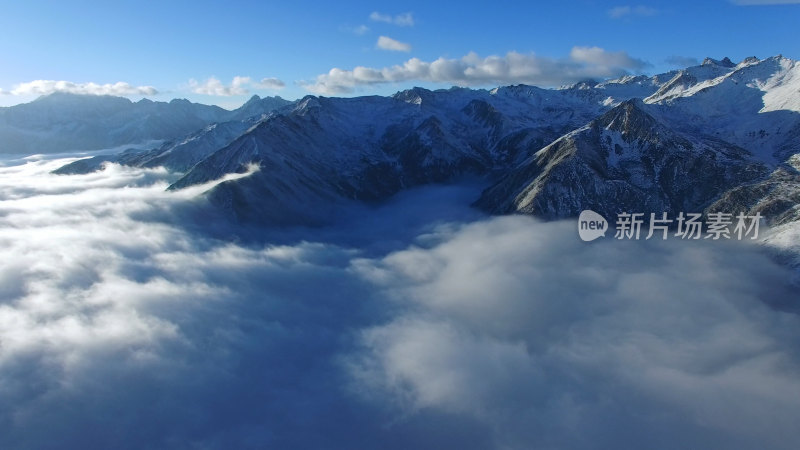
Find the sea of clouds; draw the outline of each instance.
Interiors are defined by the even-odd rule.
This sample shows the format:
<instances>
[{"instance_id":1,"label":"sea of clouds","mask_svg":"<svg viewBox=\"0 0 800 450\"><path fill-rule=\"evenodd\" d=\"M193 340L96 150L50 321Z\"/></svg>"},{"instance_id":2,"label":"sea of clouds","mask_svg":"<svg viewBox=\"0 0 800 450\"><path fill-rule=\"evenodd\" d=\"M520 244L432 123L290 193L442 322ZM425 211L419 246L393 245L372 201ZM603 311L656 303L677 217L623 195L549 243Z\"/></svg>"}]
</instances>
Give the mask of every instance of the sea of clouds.
<instances>
[{"instance_id":1,"label":"sea of clouds","mask_svg":"<svg viewBox=\"0 0 800 450\"><path fill-rule=\"evenodd\" d=\"M94 175L55 176L48 173L72 159L32 158L3 163L0 175L0 448L191 448L435 449L626 448L795 448L800 439L800 320L790 274L756 247L732 243L579 241L574 222L541 223L527 217L485 217L467 207L475 186L441 186L406 192L382 207L355 208L328 228L279 230L238 228L208 208L200 194L210 185L177 192L164 191L174 176L164 171L110 165Z\"/></svg>"}]
</instances>

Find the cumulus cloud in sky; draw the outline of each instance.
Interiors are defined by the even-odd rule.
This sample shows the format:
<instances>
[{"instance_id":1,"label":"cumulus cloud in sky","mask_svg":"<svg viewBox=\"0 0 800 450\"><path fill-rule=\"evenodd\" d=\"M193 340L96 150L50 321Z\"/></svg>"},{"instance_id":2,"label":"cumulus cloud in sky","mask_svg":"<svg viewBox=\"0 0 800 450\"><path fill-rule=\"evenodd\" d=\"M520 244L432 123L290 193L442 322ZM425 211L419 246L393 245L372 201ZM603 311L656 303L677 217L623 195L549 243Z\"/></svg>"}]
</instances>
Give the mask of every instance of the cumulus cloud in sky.
<instances>
[{"instance_id":1,"label":"cumulus cloud in sky","mask_svg":"<svg viewBox=\"0 0 800 450\"><path fill-rule=\"evenodd\" d=\"M375 11L370 14L369 18L373 21L378 22L382 22L392 24L399 26L406 27L414 26L415 23L414 18L412 13L410 12L394 15L386 14Z\"/></svg>"},{"instance_id":2,"label":"cumulus cloud in sky","mask_svg":"<svg viewBox=\"0 0 800 450\"><path fill-rule=\"evenodd\" d=\"M0 447L22 449L55 446L74 448L467 448L792 448L800 437L794 418L800 416L800 319L795 310L771 308L771 300L796 298L785 271L752 247L704 242L580 242L572 222L541 223L526 217L485 218L467 207L474 193L455 187L434 187L403 193L385 207L365 209L351 221L308 231L260 230L259 239L231 239L236 234L197 196L210 186L174 192L163 190L174 176L158 169L135 169L112 165L91 175L55 176L48 172L66 162L34 159L0 166L0 395ZM197 227L206 223L223 224L220 241Z\"/></svg>"},{"instance_id":3,"label":"cumulus cloud in sky","mask_svg":"<svg viewBox=\"0 0 800 450\"><path fill-rule=\"evenodd\" d=\"M401 42L386 36L380 36L378 39L376 44L377 48L385 50L395 51L410 52L412 48L410 44Z\"/></svg>"},{"instance_id":4,"label":"cumulus cloud in sky","mask_svg":"<svg viewBox=\"0 0 800 450\"><path fill-rule=\"evenodd\" d=\"M247 95L253 90L279 90L285 87L285 83L280 79L272 77L254 80L250 77L244 76L235 76L229 85L225 85L222 81L214 77L209 78L204 81L198 81L192 78L189 82L189 87L194 93L213 96L224 96Z\"/></svg>"},{"instance_id":5,"label":"cumulus cloud in sky","mask_svg":"<svg viewBox=\"0 0 800 450\"><path fill-rule=\"evenodd\" d=\"M4 90L0 89L0 94L7 95L46 95L58 92L63 93L97 95L130 96L140 95L143 96L152 96L159 93L153 86L134 86L125 82L119 82L111 84L99 84L91 82L87 83L78 83L67 81L45 80L35 80L33 81L19 84L10 90Z\"/></svg>"},{"instance_id":6,"label":"cumulus cloud in sky","mask_svg":"<svg viewBox=\"0 0 800 450\"><path fill-rule=\"evenodd\" d=\"M558 59L514 52L510 52L503 56L481 57L474 52L457 59L439 58L429 63L418 58L412 58L402 64L378 69L360 66L350 70L335 68L311 81L301 84L309 91L321 94L343 94L353 92L357 87L390 83L412 81L434 82L467 86L494 84L505 84L524 83L545 86L554 86L590 78L604 78L620 76L645 69L649 64L622 51L614 52L597 47L574 47L567 58Z\"/></svg>"}]
</instances>

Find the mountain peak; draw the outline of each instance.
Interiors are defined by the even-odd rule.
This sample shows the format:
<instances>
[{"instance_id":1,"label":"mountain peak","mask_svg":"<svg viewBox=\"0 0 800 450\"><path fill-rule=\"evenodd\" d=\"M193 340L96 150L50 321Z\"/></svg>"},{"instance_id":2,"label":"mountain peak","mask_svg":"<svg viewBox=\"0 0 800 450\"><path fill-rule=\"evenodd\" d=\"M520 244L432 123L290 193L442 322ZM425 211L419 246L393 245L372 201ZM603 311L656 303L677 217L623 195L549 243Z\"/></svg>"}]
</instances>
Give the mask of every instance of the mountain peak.
<instances>
[{"instance_id":1,"label":"mountain peak","mask_svg":"<svg viewBox=\"0 0 800 450\"><path fill-rule=\"evenodd\" d=\"M175 98L169 102L169 104L174 105L190 105L191 103L188 99L184 98L181 99Z\"/></svg>"},{"instance_id":2,"label":"mountain peak","mask_svg":"<svg viewBox=\"0 0 800 450\"><path fill-rule=\"evenodd\" d=\"M737 65L731 61L728 57L724 57L722 60L718 60L708 57L706 57L702 63L702 65L714 65L731 68Z\"/></svg>"},{"instance_id":3,"label":"mountain peak","mask_svg":"<svg viewBox=\"0 0 800 450\"><path fill-rule=\"evenodd\" d=\"M643 109L644 105L642 100L634 98L629 100L624 101L604 114L594 121L597 126L611 130L617 131L624 135L635 133L641 131L648 131L657 127L657 123L655 119Z\"/></svg>"},{"instance_id":4,"label":"mountain peak","mask_svg":"<svg viewBox=\"0 0 800 450\"><path fill-rule=\"evenodd\" d=\"M585 79L579 81L572 86L573 89L590 89L596 87L599 83L599 82L593 79Z\"/></svg>"},{"instance_id":5,"label":"mountain peak","mask_svg":"<svg viewBox=\"0 0 800 450\"><path fill-rule=\"evenodd\" d=\"M315 96L311 95L307 95L297 102L293 111L302 115L309 111L313 110L317 110L323 107L319 98Z\"/></svg>"},{"instance_id":6,"label":"mountain peak","mask_svg":"<svg viewBox=\"0 0 800 450\"><path fill-rule=\"evenodd\" d=\"M418 104L416 105L422 104L423 100L430 97L432 93L430 90L420 87L413 87L413 88L398 92L392 96L393 98L409 103Z\"/></svg>"}]
</instances>

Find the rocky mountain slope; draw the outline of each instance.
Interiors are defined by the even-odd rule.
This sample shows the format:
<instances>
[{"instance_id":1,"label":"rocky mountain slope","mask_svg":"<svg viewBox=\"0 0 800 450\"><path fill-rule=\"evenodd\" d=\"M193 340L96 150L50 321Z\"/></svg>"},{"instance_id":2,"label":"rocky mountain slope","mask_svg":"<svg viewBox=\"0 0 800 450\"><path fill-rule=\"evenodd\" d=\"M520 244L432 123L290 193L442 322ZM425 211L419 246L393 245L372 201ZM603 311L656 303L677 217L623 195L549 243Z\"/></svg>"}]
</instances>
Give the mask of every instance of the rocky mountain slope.
<instances>
[{"instance_id":1,"label":"rocky mountain slope","mask_svg":"<svg viewBox=\"0 0 800 450\"><path fill-rule=\"evenodd\" d=\"M667 126L646 111L650 108L639 100L628 100L588 124L566 135L539 151L502 177L501 181L485 191L476 205L494 213L522 212L550 219L577 216L583 209L591 209L607 217L615 217L620 212L667 212L674 216L681 211L694 212L702 211L725 190L762 178L769 172L766 165L753 159L747 150L720 140L678 132Z\"/></svg>"}]
</instances>

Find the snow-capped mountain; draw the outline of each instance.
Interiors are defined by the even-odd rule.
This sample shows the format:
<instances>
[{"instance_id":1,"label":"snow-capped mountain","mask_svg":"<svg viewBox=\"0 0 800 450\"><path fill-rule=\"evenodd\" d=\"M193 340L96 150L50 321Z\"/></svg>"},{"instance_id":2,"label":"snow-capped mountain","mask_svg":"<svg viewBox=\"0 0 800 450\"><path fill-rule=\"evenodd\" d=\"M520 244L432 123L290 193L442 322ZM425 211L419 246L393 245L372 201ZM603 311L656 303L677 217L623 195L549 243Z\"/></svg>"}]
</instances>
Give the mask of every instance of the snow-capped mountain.
<instances>
[{"instance_id":1,"label":"snow-capped mountain","mask_svg":"<svg viewBox=\"0 0 800 450\"><path fill-rule=\"evenodd\" d=\"M236 112L241 118L205 127L148 152L129 151L113 157L118 163L148 167L163 165L183 175L170 189L206 183L233 172L253 174L218 184L205 196L239 221L267 224L323 223L341 203L351 201L379 202L406 188L429 183L446 182L465 175L482 176L491 184L474 204L493 213L528 213L550 219L576 216L582 209L592 209L611 218L621 211L654 212L699 212L726 209L760 211L777 225L797 220L798 158L800 151L800 63L780 56L760 60L752 56L739 63L708 58L700 65L653 76L629 76L601 82L586 81L554 90L522 85L483 90L460 88L432 91L416 87L387 97L332 98L309 96L268 113L256 114L281 103L255 97ZM97 170L103 157L75 162L61 172Z\"/></svg>"},{"instance_id":2,"label":"snow-capped mountain","mask_svg":"<svg viewBox=\"0 0 800 450\"><path fill-rule=\"evenodd\" d=\"M447 181L465 174L484 175L494 171L507 170L547 143L585 122L608 107L572 90L546 90L528 86L514 86L487 91L460 89L433 91L417 88L401 92L391 97L333 98L306 97L293 108L267 118L227 146L200 162L171 188L176 189L217 179L226 173L244 171L254 163L261 169L251 176L217 186L208 196L213 202L229 209L239 219L283 223L304 223L322 220L335 202L347 200L380 201L404 188L430 183Z\"/></svg>"},{"instance_id":3,"label":"snow-capped mountain","mask_svg":"<svg viewBox=\"0 0 800 450\"><path fill-rule=\"evenodd\" d=\"M287 106L293 104L294 102L284 99L279 96L265 97L262 98L257 95L253 95L245 104L235 110L231 111L231 114L224 119L230 121L241 121L256 117Z\"/></svg>"},{"instance_id":4,"label":"snow-capped mountain","mask_svg":"<svg viewBox=\"0 0 800 450\"><path fill-rule=\"evenodd\" d=\"M746 148L757 157L774 165L784 161L800 149L800 64L796 61L778 56L761 60L751 57L732 67L724 66L727 70L719 76L702 80L698 78L692 83L676 83L663 92L657 93L645 99L646 103L659 106L664 118L671 126L694 134L709 135ZM688 68L675 77L686 75L692 78L693 68Z\"/></svg>"},{"instance_id":5,"label":"snow-capped mountain","mask_svg":"<svg viewBox=\"0 0 800 450\"><path fill-rule=\"evenodd\" d=\"M79 150L94 150L148 142L179 139L212 123L241 120L268 112L291 103L278 97L258 98L254 97L239 109L230 111L214 106L203 105L177 99L167 102L156 102L146 99L134 102L122 97L54 93L40 98L30 103L0 108L0 153L11 154L52 153Z\"/></svg>"},{"instance_id":6,"label":"snow-capped mountain","mask_svg":"<svg viewBox=\"0 0 800 450\"><path fill-rule=\"evenodd\" d=\"M521 85L497 88L489 91L458 88L434 91L414 87L390 97L328 98L310 96L264 120L193 167L172 189L210 181L230 172L243 172L254 165L261 169L250 176L220 184L207 195L214 202L244 221L292 223L320 220L336 202L350 199L369 201L383 200L404 188L427 183L447 181L466 174L483 175L495 181L475 203L493 213L527 213L549 218L571 217L587 207L610 216L625 210L648 212L703 211L731 189L764 181L783 161L800 150L797 137L800 124L795 106L798 99L798 63L779 56L762 60L748 58L737 65L729 60L708 59L701 65L654 76L629 76L599 83L588 81L554 90Z\"/></svg>"},{"instance_id":7,"label":"snow-capped mountain","mask_svg":"<svg viewBox=\"0 0 800 450\"><path fill-rule=\"evenodd\" d=\"M569 217L589 207L612 217L622 211L662 212L703 211L730 189L742 187L727 197L732 198L741 190L758 191L777 177L791 185L785 176L792 166L786 165L767 179L770 172L800 150L800 114L794 109L800 98L800 67L796 62L779 56L761 61L751 57L738 64L708 59L701 65L654 78L665 80L654 93L639 101L625 102L587 125L564 136L507 173L478 200L477 205L496 213L523 212L551 218ZM727 202L728 207L743 206Z\"/></svg>"}]
</instances>

